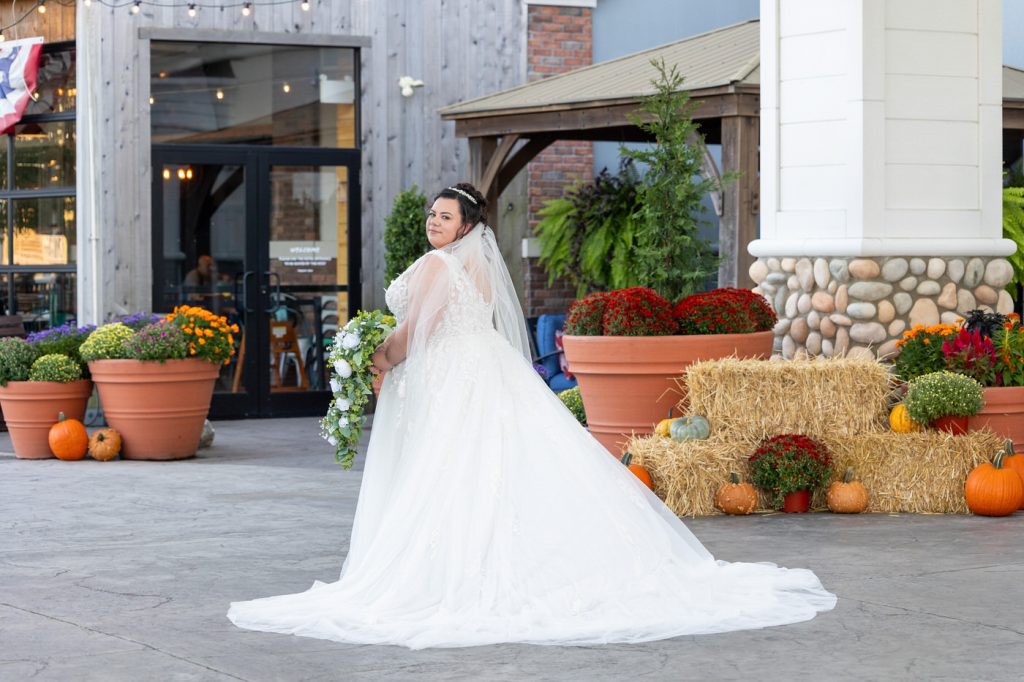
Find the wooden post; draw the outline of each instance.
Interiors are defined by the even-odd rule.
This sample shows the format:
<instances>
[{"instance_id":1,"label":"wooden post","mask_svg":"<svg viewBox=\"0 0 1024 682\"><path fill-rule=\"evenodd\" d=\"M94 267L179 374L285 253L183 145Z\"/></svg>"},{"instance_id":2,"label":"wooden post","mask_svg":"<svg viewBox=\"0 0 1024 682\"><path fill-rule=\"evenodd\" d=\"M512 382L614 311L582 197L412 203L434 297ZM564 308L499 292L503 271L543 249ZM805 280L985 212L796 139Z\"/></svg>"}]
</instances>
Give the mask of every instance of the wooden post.
<instances>
[{"instance_id":1,"label":"wooden post","mask_svg":"<svg viewBox=\"0 0 1024 682\"><path fill-rule=\"evenodd\" d=\"M470 182L483 192L488 203L488 222L496 233L498 229L497 225L499 212L496 193L490 192L483 185L487 169L498 148L498 136L486 136L486 137L469 137L469 172Z\"/></svg>"},{"instance_id":2,"label":"wooden post","mask_svg":"<svg viewBox=\"0 0 1024 682\"><path fill-rule=\"evenodd\" d=\"M759 119L752 116L729 116L721 119L722 141L722 167L723 175L739 173L725 188L722 213L719 226L719 248L723 259L720 265L718 283L720 287L726 286L751 288L755 285L747 273L754 259L746 250L749 243L758 238L759 184L758 170Z\"/></svg>"}]
</instances>

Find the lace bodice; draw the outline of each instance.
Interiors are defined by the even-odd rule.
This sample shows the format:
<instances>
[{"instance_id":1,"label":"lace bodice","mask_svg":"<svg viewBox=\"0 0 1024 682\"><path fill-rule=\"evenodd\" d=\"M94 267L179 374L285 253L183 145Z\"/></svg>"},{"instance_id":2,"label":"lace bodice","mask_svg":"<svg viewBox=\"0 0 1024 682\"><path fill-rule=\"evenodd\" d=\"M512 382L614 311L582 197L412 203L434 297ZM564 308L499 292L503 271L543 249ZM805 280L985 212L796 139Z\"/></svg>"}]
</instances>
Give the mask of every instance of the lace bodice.
<instances>
[{"instance_id":1,"label":"lace bodice","mask_svg":"<svg viewBox=\"0 0 1024 682\"><path fill-rule=\"evenodd\" d=\"M447 308L434 335L439 337L493 330L492 305L486 302L476 285L470 280L458 259L442 251L432 251L423 258L439 257L443 259L448 267L449 279L449 296ZM409 293L409 273L417 266L414 264L393 281L386 291L385 299L389 309L395 314L397 320L400 324L408 316Z\"/></svg>"}]
</instances>

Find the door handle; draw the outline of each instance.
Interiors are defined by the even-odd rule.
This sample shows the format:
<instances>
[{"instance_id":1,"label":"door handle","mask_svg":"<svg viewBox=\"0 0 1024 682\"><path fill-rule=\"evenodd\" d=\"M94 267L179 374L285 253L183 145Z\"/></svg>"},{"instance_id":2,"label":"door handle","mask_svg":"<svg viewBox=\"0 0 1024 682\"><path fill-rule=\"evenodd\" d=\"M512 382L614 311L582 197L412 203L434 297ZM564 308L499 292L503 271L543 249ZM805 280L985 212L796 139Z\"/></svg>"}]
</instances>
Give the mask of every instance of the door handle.
<instances>
[{"instance_id":1,"label":"door handle","mask_svg":"<svg viewBox=\"0 0 1024 682\"><path fill-rule=\"evenodd\" d=\"M273 292L271 296L272 303L270 307L266 308L264 312L272 314L282 305L281 286L281 282L279 273L272 271L267 271L263 274L267 275L268 283L272 277L276 283L273 286Z\"/></svg>"},{"instance_id":2,"label":"door handle","mask_svg":"<svg viewBox=\"0 0 1024 682\"><path fill-rule=\"evenodd\" d=\"M248 306L248 281L249 277L255 274L255 271L249 270L235 276L235 288L236 304L238 303L239 295L239 290L238 285L241 281L241 291L240 295L242 305L238 307L248 313L252 313L256 311Z\"/></svg>"}]
</instances>

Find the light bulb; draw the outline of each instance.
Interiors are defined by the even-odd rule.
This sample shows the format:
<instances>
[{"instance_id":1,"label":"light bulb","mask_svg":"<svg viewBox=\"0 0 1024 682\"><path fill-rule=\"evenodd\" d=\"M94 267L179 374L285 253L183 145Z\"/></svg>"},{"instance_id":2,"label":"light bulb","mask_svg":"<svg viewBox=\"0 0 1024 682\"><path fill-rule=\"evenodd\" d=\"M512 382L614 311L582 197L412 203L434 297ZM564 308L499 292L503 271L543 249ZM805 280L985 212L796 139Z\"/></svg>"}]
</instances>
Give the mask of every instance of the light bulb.
<instances>
[{"instance_id":1,"label":"light bulb","mask_svg":"<svg viewBox=\"0 0 1024 682\"><path fill-rule=\"evenodd\" d=\"M308 0L302 0L300 6L303 11L307 11L308 12L310 8L310 4Z\"/></svg>"},{"instance_id":2,"label":"light bulb","mask_svg":"<svg viewBox=\"0 0 1024 682\"><path fill-rule=\"evenodd\" d=\"M218 89L216 92L216 99L221 100L225 99L224 98L224 94L223 90Z\"/></svg>"},{"instance_id":3,"label":"light bulb","mask_svg":"<svg viewBox=\"0 0 1024 682\"><path fill-rule=\"evenodd\" d=\"M290 84L286 83L283 84L282 89L284 93L289 93L291 89Z\"/></svg>"},{"instance_id":4,"label":"light bulb","mask_svg":"<svg viewBox=\"0 0 1024 682\"><path fill-rule=\"evenodd\" d=\"M141 0L135 0L135 1L131 8L131 12L134 14L138 14L140 12L141 8Z\"/></svg>"},{"instance_id":5,"label":"light bulb","mask_svg":"<svg viewBox=\"0 0 1024 682\"><path fill-rule=\"evenodd\" d=\"M195 3L190 3L188 6L188 15L191 17L195 17L197 13L197 11Z\"/></svg>"},{"instance_id":6,"label":"light bulb","mask_svg":"<svg viewBox=\"0 0 1024 682\"><path fill-rule=\"evenodd\" d=\"M177 172L177 175L180 181L185 179L185 173L184 169L179 168Z\"/></svg>"},{"instance_id":7,"label":"light bulb","mask_svg":"<svg viewBox=\"0 0 1024 682\"><path fill-rule=\"evenodd\" d=\"M251 3L247 2L243 4L242 12L243 16L247 16L246 17L250 16L251 12Z\"/></svg>"},{"instance_id":8,"label":"light bulb","mask_svg":"<svg viewBox=\"0 0 1024 682\"><path fill-rule=\"evenodd\" d=\"M152 106L155 102L155 98L152 96L150 96L149 98L149 102Z\"/></svg>"},{"instance_id":9,"label":"light bulb","mask_svg":"<svg viewBox=\"0 0 1024 682\"><path fill-rule=\"evenodd\" d=\"M188 168L185 173L185 177L190 180L193 176L193 172L191 168Z\"/></svg>"},{"instance_id":10,"label":"light bulb","mask_svg":"<svg viewBox=\"0 0 1024 682\"><path fill-rule=\"evenodd\" d=\"M45 15L46 11L45 0L40 0L39 4L37 7L38 12Z\"/></svg>"},{"instance_id":11,"label":"light bulb","mask_svg":"<svg viewBox=\"0 0 1024 682\"><path fill-rule=\"evenodd\" d=\"M165 168L164 169L162 174L164 180L169 180L171 177L171 173L169 169Z\"/></svg>"}]
</instances>

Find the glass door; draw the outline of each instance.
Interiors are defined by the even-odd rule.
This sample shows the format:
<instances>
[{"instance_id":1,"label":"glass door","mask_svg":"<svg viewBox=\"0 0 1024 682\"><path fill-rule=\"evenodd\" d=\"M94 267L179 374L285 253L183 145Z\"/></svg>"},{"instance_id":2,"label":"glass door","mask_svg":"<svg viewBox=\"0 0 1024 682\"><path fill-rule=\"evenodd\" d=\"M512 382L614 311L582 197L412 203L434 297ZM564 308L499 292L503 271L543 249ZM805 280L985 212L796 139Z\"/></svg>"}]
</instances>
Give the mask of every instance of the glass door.
<instances>
[{"instance_id":1,"label":"glass door","mask_svg":"<svg viewBox=\"0 0 1024 682\"><path fill-rule=\"evenodd\" d=\"M257 242L250 238L258 226L253 208L258 198L256 157L242 150L217 151L208 149L154 148L153 219L153 312L166 313L181 305L196 305L226 317L240 328L237 352L229 364L222 367L211 407L211 418L254 415L260 412L260 387L252 379L258 371L258 355L252 350L255 327L261 320L254 312L259 309Z\"/></svg>"},{"instance_id":2,"label":"glass door","mask_svg":"<svg viewBox=\"0 0 1024 682\"><path fill-rule=\"evenodd\" d=\"M211 418L321 414L330 400L326 362L327 345L350 315L350 301L360 301L359 278L360 231L358 213L358 152L353 150L294 150L266 148L154 146L153 233L153 311L166 312L181 304L196 304L226 317L240 328L238 354L222 369L211 407Z\"/></svg>"},{"instance_id":3,"label":"glass door","mask_svg":"<svg viewBox=\"0 0 1024 682\"><path fill-rule=\"evenodd\" d=\"M260 184L267 189L265 282L268 288L268 304L263 310L270 347L267 390L269 412L276 415L321 413L330 399L326 362L327 346L351 315L350 301L359 302L358 269L360 245L358 215L358 152L342 150L302 151L273 150L266 152L265 181Z\"/></svg>"}]
</instances>

